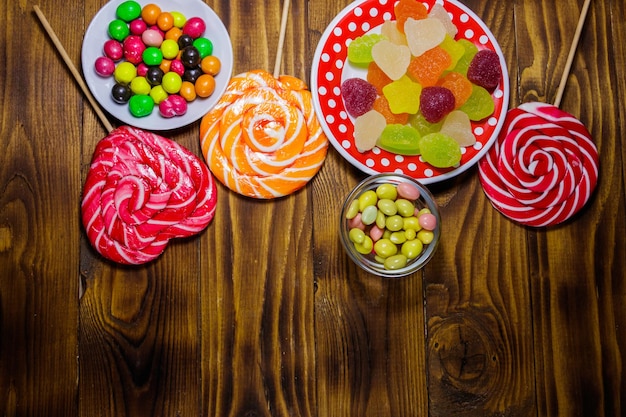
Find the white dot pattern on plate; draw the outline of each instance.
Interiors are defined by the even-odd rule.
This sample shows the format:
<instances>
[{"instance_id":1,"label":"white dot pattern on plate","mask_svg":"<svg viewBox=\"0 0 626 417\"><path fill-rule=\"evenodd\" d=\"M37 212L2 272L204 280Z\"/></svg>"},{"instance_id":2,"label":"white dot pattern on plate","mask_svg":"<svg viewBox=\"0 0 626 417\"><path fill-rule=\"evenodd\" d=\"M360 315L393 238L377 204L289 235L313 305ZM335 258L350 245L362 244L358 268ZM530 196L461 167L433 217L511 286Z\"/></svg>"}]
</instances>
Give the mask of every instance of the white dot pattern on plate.
<instances>
[{"instance_id":1,"label":"white dot pattern on plate","mask_svg":"<svg viewBox=\"0 0 626 417\"><path fill-rule=\"evenodd\" d=\"M369 172L397 172L406 173L418 179L424 179L428 182L452 176L458 168L439 169L428 165L418 156L403 156L393 154L376 147L369 151L361 153L355 148L353 137L354 131L353 120L347 115L341 94L340 84L343 80L352 76L364 76L362 71L356 70L347 60L348 45L356 38L370 32L387 20L393 20L394 16L393 9L397 0L366 0L357 5L347 6L334 23L334 27L325 32L320 43L320 59L314 69L319 85L313 85L318 95L320 111L323 115L324 129L331 142L350 163ZM479 49L486 48L499 51L497 43L483 23L474 19L470 11L462 4L453 0L423 0L422 3L430 10L434 3L442 4L459 30L457 38L465 38L478 45ZM503 89L509 87L503 85L498 87L492 95L497 110L493 117L479 122L472 122L472 128L477 140L475 145L464 148L460 167L474 164L481 157L486 145L491 145L496 138L494 132L498 129L507 110L505 100L508 96ZM504 57L500 60L504 65Z\"/></svg>"}]
</instances>

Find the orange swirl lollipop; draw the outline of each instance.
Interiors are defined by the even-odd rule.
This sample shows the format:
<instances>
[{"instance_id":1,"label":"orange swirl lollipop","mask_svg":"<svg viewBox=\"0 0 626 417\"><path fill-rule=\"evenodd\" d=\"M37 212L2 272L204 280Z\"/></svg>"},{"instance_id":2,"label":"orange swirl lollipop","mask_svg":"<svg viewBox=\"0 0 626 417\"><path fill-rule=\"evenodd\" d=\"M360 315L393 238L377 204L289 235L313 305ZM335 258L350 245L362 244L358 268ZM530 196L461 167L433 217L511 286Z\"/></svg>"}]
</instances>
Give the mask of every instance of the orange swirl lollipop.
<instances>
[{"instance_id":1,"label":"orange swirl lollipop","mask_svg":"<svg viewBox=\"0 0 626 417\"><path fill-rule=\"evenodd\" d=\"M282 46L284 39L289 1L284 0L278 48L273 75L263 70L252 70L232 77L225 93L213 109L203 117L200 127L200 142L205 159L214 176L231 190L246 196L261 199L272 199L290 194L305 186L320 169L327 155L328 141L314 112L311 93L304 81L292 76L285 75L279 76Z\"/></svg>"},{"instance_id":2,"label":"orange swirl lollipop","mask_svg":"<svg viewBox=\"0 0 626 417\"><path fill-rule=\"evenodd\" d=\"M224 95L213 109L203 117L200 127L200 138L203 154L212 172L221 182L232 190L246 196L262 199L270 199L287 195L303 187L321 168L327 152L328 142L314 113L311 95L303 81L291 76L281 76L277 79L264 70L253 70L233 77Z\"/></svg>"}]
</instances>

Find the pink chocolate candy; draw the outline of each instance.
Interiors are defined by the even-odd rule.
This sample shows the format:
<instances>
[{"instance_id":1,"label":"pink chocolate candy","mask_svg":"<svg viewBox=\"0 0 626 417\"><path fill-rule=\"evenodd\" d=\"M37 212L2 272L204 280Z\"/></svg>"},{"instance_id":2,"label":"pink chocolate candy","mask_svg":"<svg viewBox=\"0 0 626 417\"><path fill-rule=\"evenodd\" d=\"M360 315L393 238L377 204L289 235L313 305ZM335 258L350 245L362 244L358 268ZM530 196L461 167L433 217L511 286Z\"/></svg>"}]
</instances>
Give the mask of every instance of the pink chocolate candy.
<instances>
[{"instance_id":1,"label":"pink chocolate candy","mask_svg":"<svg viewBox=\"0 0 626 417\"><path fill-rule=\"evenodd\" d=\"M115 69L115 65L114 61L110 58L106 56L102 56L97 58L94 65L96 73L100 76L104 77L108 77L113 74Z\"/></svg>"}]
</instances>

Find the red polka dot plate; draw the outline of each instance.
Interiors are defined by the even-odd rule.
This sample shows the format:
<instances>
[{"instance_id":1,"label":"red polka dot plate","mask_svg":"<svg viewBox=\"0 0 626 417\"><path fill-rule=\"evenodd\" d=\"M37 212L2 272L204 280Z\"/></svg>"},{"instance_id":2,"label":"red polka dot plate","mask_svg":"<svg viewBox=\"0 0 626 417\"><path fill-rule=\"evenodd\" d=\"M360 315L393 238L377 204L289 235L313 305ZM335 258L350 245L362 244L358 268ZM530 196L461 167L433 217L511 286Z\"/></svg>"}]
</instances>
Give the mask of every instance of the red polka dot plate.
<instances>
[{"instance_id":1,"label":"red polka dot plate","mask_svg":"<svg viewBox=\"0 0 626 417\"><path fill-rule=\"evenodd\" d=\"M491 49L499 55L503 78L492 94L495 105L494 114L480 121L472 123L473 132L477 140L473 146L462 148L461 162L454 167L442 169L433 167L418 156L397 155L376 147L363 153L358 151L354 142L354 119L347 113L340 91L341 82L352 77L366 78L366 69L355 66L347 61L348 44L360 36L371 33L380 33L380 27L386 20L394 20L394 0L358 0L350 4L337 15L324 32L315 52L312 65L311 88L315 109L325 132L335 149L353 165L364 172L371 174L390 172L401 173L417 179L426 184L449 179L467 170L481 159L496 140L505 118L508 107L510 88L505 59L495 37L481 19L467 7L455 0L426 0L422 3L430 10L436 2L442 4L458 30L456 39L464 38L474 43L480 49Z\"/></svg>"}]
</instances>

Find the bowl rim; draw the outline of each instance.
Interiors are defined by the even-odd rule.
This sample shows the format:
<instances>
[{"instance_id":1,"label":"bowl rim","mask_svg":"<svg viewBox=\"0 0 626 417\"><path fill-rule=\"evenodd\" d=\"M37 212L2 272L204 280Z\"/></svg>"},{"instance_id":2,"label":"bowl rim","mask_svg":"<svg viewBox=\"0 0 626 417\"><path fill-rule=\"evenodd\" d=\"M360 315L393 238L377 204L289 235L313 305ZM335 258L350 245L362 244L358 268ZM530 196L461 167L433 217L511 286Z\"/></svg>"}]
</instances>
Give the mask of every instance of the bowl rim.
<instances>
[{"instance_id":1,"label":"bowl rim","mask_svg":"<svg viewBox=\"0 0 626 417\"><path fill-rule=\"evenodd\" d=\"M440 210L430 190L418 180L404 174L394 173L379 173L367 177L354 187L346 197L340 215L340 239L345 251L354 263L367 272L379 276L387 278L400 278L411 274L420 270L431 260L435 253L439 243L442 227ZM405 267L394 270L385 269L383 265L357 252L349 237L348 220L345 215L352 201L365 191L370 190L375 190L377 186L386 183L397 185L401 183L409 183L417 187L420 191L420 197L418 201L421 201L423 206L429 208L431 212L437 218L437 226L433 232L434 236L432 243L424 245L424 249L420 255L407 263Z\"/></svg>"}]
</instances>

